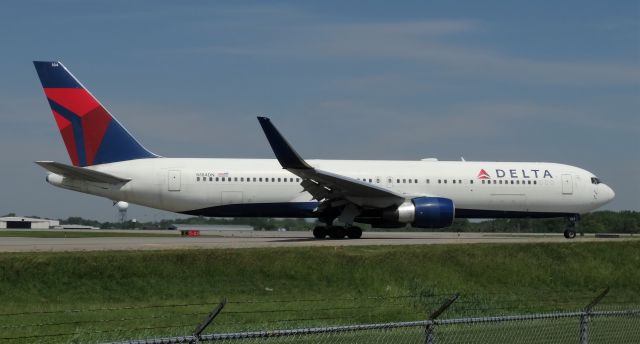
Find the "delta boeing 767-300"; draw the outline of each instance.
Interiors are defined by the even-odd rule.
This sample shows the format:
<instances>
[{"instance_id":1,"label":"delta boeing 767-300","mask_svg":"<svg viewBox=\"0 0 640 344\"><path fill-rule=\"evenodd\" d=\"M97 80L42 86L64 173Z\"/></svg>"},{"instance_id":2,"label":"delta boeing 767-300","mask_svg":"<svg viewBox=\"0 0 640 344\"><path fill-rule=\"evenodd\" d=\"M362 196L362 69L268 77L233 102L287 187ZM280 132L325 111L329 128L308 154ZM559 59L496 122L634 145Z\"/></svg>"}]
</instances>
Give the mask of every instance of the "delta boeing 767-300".
<instances>
[{"instance_id":1,"label":"delta boeing 767-300","mask_svg":"<svg viewBox=\"0 0 640 344\"><path fill-rule=\"evenodd\" d=\"M72 165L50 161L38 161L49 173L45 179L51 184L63 188L107 198L115 202L122 201L183 214L214 217L317 218L321 224L312 232L315 238L361 238L362 231L355 223L363 223L382 228L401 228L409 225L420 228L440 228L450 226L455 218L540 218L563 217L569 219L564 237L575 238L575 225L581 214L597 208L614 199L614 191L590 172L580 168L563 164L534 162L488 162L420 160L414 161L372 160L304 160L293 148L267 117L257 118L277 159L232 159L168 158L152 153L133 137L115 117L59 62L36 62L34 64L71 161Z\"/></svg>"}]
</instances>

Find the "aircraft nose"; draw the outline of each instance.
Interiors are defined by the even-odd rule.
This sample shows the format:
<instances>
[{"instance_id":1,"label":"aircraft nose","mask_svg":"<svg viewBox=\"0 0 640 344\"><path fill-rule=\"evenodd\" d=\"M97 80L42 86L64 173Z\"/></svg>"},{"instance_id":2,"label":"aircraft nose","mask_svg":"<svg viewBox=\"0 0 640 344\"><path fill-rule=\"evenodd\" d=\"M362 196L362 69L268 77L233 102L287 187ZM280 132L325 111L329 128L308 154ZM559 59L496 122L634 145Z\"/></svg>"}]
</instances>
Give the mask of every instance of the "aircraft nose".
<instances>
[{"instance_id":1,"label":"aircraft nose","mask_svg":"<svg viewBox=\"0 0 640 344\"><path fill-rule=\"evenodd\" d=\"M605 202L609 202L614 199L615 195L615 193L608 185L600 184L603 186L602 189L602 198Z\"/></svg>"}]
</instances>

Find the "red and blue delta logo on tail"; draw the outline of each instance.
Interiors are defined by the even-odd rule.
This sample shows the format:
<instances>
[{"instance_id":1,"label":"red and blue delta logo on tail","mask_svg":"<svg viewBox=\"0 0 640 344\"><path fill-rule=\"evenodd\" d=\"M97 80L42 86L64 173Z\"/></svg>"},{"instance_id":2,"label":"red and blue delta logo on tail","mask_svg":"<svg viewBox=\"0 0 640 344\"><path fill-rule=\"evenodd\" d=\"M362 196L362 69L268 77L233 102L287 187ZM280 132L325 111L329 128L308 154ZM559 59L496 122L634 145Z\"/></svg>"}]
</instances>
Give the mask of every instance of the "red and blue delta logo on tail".
<instances>
[{"instance_id":1,"label":"red and blue delta logo on tail","mask_svg":"<svg viewBox=\"0 0 640 344\"><path fill-rule=\"evenodd\" d=\"M50 62L34 61L35 67L71 160L74 166L86 166L136 159L158 157L145 148L107 111L89 91L85 89L75 77L59 62Z\"/></svg>"}]
</instances>

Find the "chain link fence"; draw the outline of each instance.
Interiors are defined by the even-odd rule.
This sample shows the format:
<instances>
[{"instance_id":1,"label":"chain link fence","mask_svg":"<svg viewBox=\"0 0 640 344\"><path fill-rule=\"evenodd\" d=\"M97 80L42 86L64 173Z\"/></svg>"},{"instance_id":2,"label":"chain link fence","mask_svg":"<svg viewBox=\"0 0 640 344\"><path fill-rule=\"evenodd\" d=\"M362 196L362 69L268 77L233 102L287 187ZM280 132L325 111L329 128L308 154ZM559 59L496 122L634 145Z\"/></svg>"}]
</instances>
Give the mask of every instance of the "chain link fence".
<instances>
[{"instance_id":1,"label":"chain link fence","mask_svg":"<svg viewBox=\"0 0 640 344\"><path fill-rule=\"evenodd\" d=\"M423 344L448 343L625 343L640 343L640 310L627 310L625 311L610 311L558 313L547 313L526 315L436 320L310 328L249 332L244 332L126 341L116 344L133 343L137 344L166 343L192 343L210 341L214 342L243 344L258 343L274 344L279 343L417 343Z\"/></svg>"},{"instance_id":2,"label":"chain link fence","mask_svg":"<svg viewBox=\"0 0 640 344\"><path fill-rule=\"evenodd\" d=\"M441 343L590 343L640 343L640 309L614 310L592 310L608 292L607 288L582 310L575 312L560 312L484 317L471 317L447 319L437 319L458 299L459 293L447 300L435 311L431 313L428 320L416 321L303 328L211 334L203 335L205 328L219 315L226 304L226 300L220 303L194 331L192 336L114 342L110 344L133 343L137 344L174 343L195 343L208 341L230 343L274 343L424 343L428 344Z\"/></svg>"},{"instance_id":3,"label":"chain link fence","mask_svg":"<svg viewBox=\"0 0 640 344\"><path fill-rule=\"evenodd\" d=\"M607 296L608 288L594 298L593 292L578 294L574 291L563 294L546 292L538 296L523 297L499 293L482 295L466 294L462 296L429 291L408 295L343 296L334 298L271 298L234 300L227 303L210 300L183 303L114 305L71 309L48 309L0 311L0 343L185 343L208 342L241 343L508 343L640 343L640 307L635 296Z\"/></svg>"}]
</instances>

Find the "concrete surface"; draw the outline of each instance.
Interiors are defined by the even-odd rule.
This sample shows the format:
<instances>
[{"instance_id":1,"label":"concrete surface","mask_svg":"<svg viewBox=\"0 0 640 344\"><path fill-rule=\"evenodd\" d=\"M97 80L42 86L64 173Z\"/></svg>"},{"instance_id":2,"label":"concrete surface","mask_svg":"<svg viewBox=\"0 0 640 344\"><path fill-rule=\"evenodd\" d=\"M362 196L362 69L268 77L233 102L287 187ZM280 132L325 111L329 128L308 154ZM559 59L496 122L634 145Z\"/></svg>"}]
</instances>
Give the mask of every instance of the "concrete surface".
<instances>
[{"instance_id":1,"label":"concrete surface","mask_svg":"<svg viewBox=\"0 0 640 344\"><path fill-rule=\"evenodd\" d=\"M0 252L57 251L135 250L226 248L287 247L314 246L414 245L493 243L528 243L551 242L561 243L595 241L613 241L638 240L640 236L622 235L618 238L596 238L592 233L572 240L567 240L560 234L486 233L457 233L439 232L435 233L415 232L364 232L362 239L327 239L319 240L313 239L310 232L214 231L208 231L199 237L181 237L177 231L134 231L136 232L166 234L174 234L175 237L107 237L83 238L50 238L0 237ZM131 232L110 230L107 232ZM91 232L99 232L95 230L87 230Z\"/></svg>"}]
</instances>

